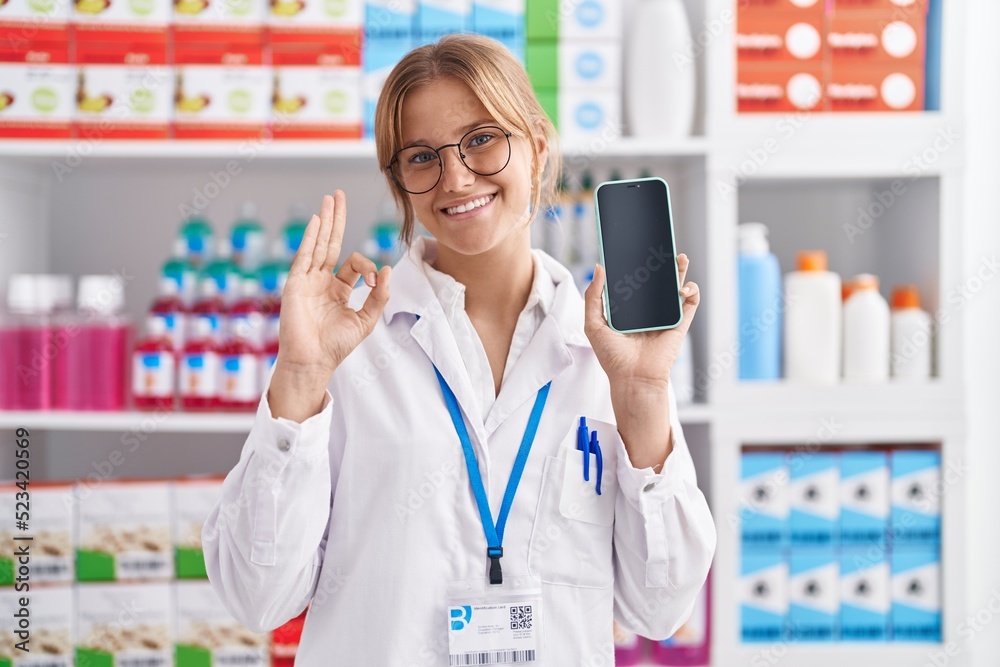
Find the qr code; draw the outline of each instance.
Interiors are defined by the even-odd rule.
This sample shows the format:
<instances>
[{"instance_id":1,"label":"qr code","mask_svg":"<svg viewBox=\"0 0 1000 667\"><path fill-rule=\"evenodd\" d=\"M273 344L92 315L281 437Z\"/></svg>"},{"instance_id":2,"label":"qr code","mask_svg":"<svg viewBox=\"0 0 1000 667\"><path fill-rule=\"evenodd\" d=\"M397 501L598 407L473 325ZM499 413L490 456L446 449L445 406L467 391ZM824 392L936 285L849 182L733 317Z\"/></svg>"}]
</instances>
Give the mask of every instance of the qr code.
<instances>
[{"instance_id":1,"label":"qr code","mask_svg":"<svg viewBox=\"0 0 1000 667\"><path fill-rule=\"evenodd\" d=\"M532 630L532 605L524 606L511 606L510 611L510 628L513 630Z\"/></svg>"}]
</instances>

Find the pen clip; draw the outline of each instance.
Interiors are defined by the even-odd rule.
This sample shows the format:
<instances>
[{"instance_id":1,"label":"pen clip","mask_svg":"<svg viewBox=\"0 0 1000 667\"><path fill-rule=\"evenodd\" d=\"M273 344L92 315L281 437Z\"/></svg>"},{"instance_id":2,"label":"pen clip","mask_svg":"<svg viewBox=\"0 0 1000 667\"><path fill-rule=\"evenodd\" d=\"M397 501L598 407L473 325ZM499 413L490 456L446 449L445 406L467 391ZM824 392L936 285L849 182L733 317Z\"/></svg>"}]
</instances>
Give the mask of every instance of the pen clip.
<instances>
[{"instance_id":1,"label":"pen clip","mask_svg":"<svg viewBox=\"0 0 1000 667\"><path fill-rule=\"evenodd\" d=\"M596 454L596 464L597 470L596 491L597 495L601 495L601 485L603 470L603 457L597 436L597 432L596 430L591 433L591 437L589 445L588 459L591 452Z\"/></svg>"},{"instance_id":2,"label":"pen clip","mask_svg":"<svg viewBox=\"0 0 1000 667\"><path fill-rule=\"evenodd\" d=\"M578 428L578 438L577 449L581 451L583 455L583 476L585 481L589 481L589 454L590 450L589 441L589 430L585 417L580 416L580 424Z\"/></svg>"}]
</instances>

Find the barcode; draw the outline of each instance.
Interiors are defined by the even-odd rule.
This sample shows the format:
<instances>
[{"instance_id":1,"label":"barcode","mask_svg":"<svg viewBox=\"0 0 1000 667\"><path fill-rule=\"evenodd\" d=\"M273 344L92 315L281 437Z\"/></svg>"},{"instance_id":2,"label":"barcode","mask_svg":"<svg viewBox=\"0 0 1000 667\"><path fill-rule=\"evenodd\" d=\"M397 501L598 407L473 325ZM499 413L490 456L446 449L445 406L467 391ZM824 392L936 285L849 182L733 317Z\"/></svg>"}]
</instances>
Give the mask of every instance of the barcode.
<instances>
[{"instance_id":1,"label":"barcode","mask_svg":"<svg viewBox=\"0 0 1000 667\"><path fill-rule=\"evenodd\" d=\"M512 664L532 662L536 659L536 650L508 650L505 651L480 652L450 655L449 660L450 667L460 667L505 664Z\"/></svg>"},{"instance_id":2,"label":"barcode","mask_svg":"<svg viewBox=\"0 0 1000 667\"><path fill-rule=\"evenodd\" d=\"M32 574L39 576L56 576L66 574L68 571L68 565L59 563L53 564L35 564L32 568Z\"/></svg>"},{"instance_id":3,"label":"barcode","mask_svg":"<svg viewBox=\"0 0 1000 667\"><path fill-rule=\"evenodd\" d=\"M167 663L166 659L161 656L151 656L147 657L120 657L116 663L118 667L166 667Z\"/></svg>"},{"instance_id":4,"label":"barcode","mask_svg":"<svg viewBox=\"0 0 1000 667\"><path fill-rule=\"evenodd\" d=\"M216 655L214 661L215 665L264 665L264 659L262 655L255 655L248 654L244 655Z\"/></svg>"},{"instance_id":5,"label":"barcode","mask_svg":"<svg viewBox=\"0 0 1000 667\"><path fill-rule=\"evenodd\" d=\"M532 630L532 605L526 605L524 606L510 606L510 628L513 630Z\"/></svg>"},{"instance_id":6,"label":"barcode","mask_svg":"<svg viewBox=\"0 0 1000 667\"><path fill-rule=\"evenodd\" d=\"M53 661L37 663L32 663L31 667L70 667L71 662L68 656L66 659L59 661Z\"/></svg>"},{"instance_id":7,"label":"barcode","mask_svg":"<svg viewBox=\"0 0 1000 667\"><path fill-rule=\"evenodd\" d=\"M160 561L121 561L120 566L123 571L158 570L166 569L167 563Z\"/></svg>"}]
</instances>

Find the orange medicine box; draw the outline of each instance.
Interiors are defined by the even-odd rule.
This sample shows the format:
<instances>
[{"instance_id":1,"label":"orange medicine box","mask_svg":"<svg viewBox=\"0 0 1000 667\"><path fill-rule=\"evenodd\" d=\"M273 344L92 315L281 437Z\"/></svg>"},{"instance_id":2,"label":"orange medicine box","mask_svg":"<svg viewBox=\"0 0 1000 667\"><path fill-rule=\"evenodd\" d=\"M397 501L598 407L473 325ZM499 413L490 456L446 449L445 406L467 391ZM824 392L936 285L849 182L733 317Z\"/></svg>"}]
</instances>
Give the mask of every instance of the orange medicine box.
<instances>
[{"instance_id":1,"label":"orange medicine box","mask_svg":"<svg viewBox=\"0 0 1000 667\"><path fill-rule=\"evenodd\" d=\"M76 68L69 64L67 45L50 42L24 42L16 43L12 40L0 40L0 138L71 138L75 99Z\"/></svg>"},{"instance_id":2,"label":"orange medicine box","mask_svg":"<svg viewBox=\"0 0 1000 667\"><path fill-rule=\"evenodd\" d=\"M821 62L805 62L803 63L746 63L740 65L736 89L738 112L821 111L824 107L823 90L824 68Z\"/></svg>"},{"instance_id":3,"label":"orange medicine box","mask_svg":"<svg viewBox=\"0 0 1000 667\"><path fill-rule=\"evenodd\" d=\"M894 17L893 12L888 10L837 10L830 16L826 45L833 62L851 62L859 65L877 61L923 65L926 43L926 16L922 14L912 14L904 19Z\"/></svg>"},{"instance_id":4,"label":"orange medicine box","mask_svg":"<svg viewBox=\"0 0 1000 667\"><path fill-rule=\"evenodd\" d=\"M862 111L921 111L924 106L924 70L922 65L875 62L860 64L835 62L831 69L831 75L826 87L827 104L830 110L844 112Z\"/></svg>"},{"instance_id":5,"label":"orange medicine box","mask_svg":"<svg viewBox=\"0 0 1000 667\"><path fill-rule=\"evenodd\" d=\"M836 11L846 9L867 9L893 12L893 20L903 20L904 15L919 14L926 15L929 0L831 0L831 10Z\"/></svg>"},{"instance_id":6,"label":"orange medicine box","mask_svg":"<svg viewBox=\"0 0 1000 667\"><path fill-rule=\"evenodd\" d=\"M248 65L262 65L264 58L264 0L175 0L172 29L174 48L174 61L179 64Z\"/></svg>"},{"instance_id":7,"label":"orange medicine box","mask_svg":"<svg viewBox=\"0 0 1000 667\"><path fill-rule=\"evenodd\" d=\"M738 58L741 65L745 62L785 62L822 61L825 23L823 14L804 14L800 12L761 10L746 10L740 14L737 27L736 42Z\"/></svg>"},{"instance_id":8,"label":"orange medicine box","mask_svg":"<svg viewBox=\"0 0 1000 667\"><path fill-rule=\"evenodd\" d=\"M782 11L794 12L800 15L808 15L823 16L827 0L740 0L736 3L738 16L748 12L752 13Z\"/></svg>"}]
</instances>

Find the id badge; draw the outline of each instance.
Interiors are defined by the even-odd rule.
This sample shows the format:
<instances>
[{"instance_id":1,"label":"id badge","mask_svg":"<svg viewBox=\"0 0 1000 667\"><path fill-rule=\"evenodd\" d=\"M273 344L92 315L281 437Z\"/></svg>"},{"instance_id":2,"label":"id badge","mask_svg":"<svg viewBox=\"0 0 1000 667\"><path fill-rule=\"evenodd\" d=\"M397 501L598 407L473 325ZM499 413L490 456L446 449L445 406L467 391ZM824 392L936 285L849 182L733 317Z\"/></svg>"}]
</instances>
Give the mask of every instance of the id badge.
<instances>
[{"instance_id":1,"label":"id badge","mask_svg":"<svg viewBox=\"0 0 1000 667\"><path fill-rule=\"evenodd\" d=\"M536 577L505 577L503 584L496 586L489 585L485 578L456 582L449 587L448 611L449 667L501 665L525 665L536 664L541 660L542 638L542 596L540 579Z\"/></svg>"}]
</instances>

